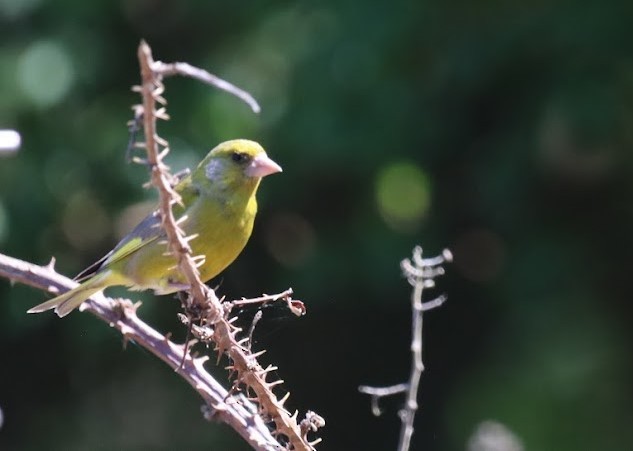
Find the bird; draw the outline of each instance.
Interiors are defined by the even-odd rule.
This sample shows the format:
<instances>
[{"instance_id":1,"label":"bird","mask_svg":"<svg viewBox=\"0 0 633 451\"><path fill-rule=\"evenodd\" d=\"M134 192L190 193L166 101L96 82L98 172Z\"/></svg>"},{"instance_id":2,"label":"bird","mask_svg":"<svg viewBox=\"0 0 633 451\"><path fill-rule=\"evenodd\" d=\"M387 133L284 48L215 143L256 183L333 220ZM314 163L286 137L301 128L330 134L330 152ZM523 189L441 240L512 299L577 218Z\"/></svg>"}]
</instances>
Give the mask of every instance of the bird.
<instances>
[{"instance_id":1,"label":"bird","mask_svg":"<svg viewBox=\"0 0 633 451\"><path fill-rule=\"evenodd\" d=\"M257 210L256 193L263 177L276 173L282 172L282 168L270 158L260 144L251 140L237 139L224 142L213 148L194 170L175 185L174 190L180 195L182 202L173 206L174 217L182 220L181 227L187 237L193 237L190 243L193 256L204 256L199 268L200 279L205 282L215 277L230 265L242 251L251 235ZM29 309L27 313L38 313L53 309L60 318L66 316L94 294L112 286L121 285L133 291L152 290L159 295L169 294L184 290L189 287L185 278L178 269L176 259L167 253L165 234L162 229L159 211L155 210L144 219L107 254L75 277L80 285L54 298Z\"/></svg>"}]
</instances>

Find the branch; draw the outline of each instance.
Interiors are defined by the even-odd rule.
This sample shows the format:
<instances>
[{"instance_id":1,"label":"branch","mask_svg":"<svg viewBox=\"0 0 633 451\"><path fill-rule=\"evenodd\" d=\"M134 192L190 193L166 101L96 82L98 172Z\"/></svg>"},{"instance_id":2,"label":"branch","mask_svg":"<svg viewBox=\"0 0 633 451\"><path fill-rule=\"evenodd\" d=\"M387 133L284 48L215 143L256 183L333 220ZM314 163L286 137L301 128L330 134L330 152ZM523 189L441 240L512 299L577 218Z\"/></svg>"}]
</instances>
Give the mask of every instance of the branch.
<instances>
[{"instance_id":1,"label":"branch","mask_svg":"<svg viewBox=\"0 0 633 451\"><path fill-rule=\"evenodd\" d=\"M186 68L185 75L192 76L192 66L180 64L172 65L154 61L149 47L143 40L138 47L138 56L141 69L142 85L134 89L142 95L142 106L135 107L136 114L142 113L148 165L151 169L151 183L159 192L159 211L167 240L167 249L176 259L179 270L187 280L189 297L185 304L187 312L194 312L202 327L209 327L208 339L214 343L219 355L226 354L231 362L229 369L236 373L233 390L245 389L254 393L262 417L275 422L275 432L288 442L293 450L311 450L319 440L308 442L307 432L313 428L301 428L297 421L297 411L292 415L283 407L289 394L278 400L272 389L283 381L266 381L267 376L272 370L261 367L256 358L261 354L252 354L249 347L241 345L245 341L236 339L240 330L233 325L215 292L200 281L196 260L205 256L193 256L188 242L192 237L185 237L178 223L186 220L186 216L176 221L171 206L182 201L173 188L172 177L162 159L169 151L168 143L157 135L156 119L167 119L163 98L164 86L161 79L166 75L183 74L180 70ZM311 421L313 425L324 421L319 417L321 421ZM225 84L220 83L223 89L228 89Z\"/></svg>"},{"instance_id":2,"label":"branch","mask_svg":"<svg viewBox=\"0 0 633 451\"><path fill-rule=\"evenodd\" d=\"M278 450L282 449L278 442L274 439L265 423L257 413L257 406L240 396L231 396L226 389L209 374L204 367L207 356L194 359L187 355L179 370L185 346L174 343L142 321L136 314L136 309L141 304L133 304L129 299L114 300L99 293L94 295L80 307L81 310L90 312L120 332L126 340L132 341L149 351L172 368L195 389L205 402L206 411L213 417L229 425L256 450ZM55 294L72 289L79 284L53 271L54 259L46 266L39 266L0 254L0 276L12 281L28 285Z\"/></svg>"},{"instance_id":3,"label":"branch","mask_svg":"<svg viewBox=\"0 0 633 451\"><path fill-rule=\"evenodd\" d=\"M190 65L184 62L176 62L167 64L156 60L153 66L154 71L164 76L180 75L189 77L210 85L216 88L227 92L237 97L247 104L255 114L259 113L261 109L258 103L251 94L243 90L207 71Z\"/></svg>"},{"instance_id":4,"label":"branch","mask_svg":"<svg viewBox=\"0 0 633 451\"><path fill-rule=\"evenodd\" d=\"M412 340L411 344L412 364L408 382L388 387L381 387L359 386L359 392L371 395L372 413L377 416L381 414L379 406L379 399L386 396L390 396L400 393L406 393L405 406L398 412L402 422L399 442L398 451L406 451L410 449L410 444L414 429L413 425L416 412L418 408L417 398L421 376L424 369L422 357L423 319L423 312L440 306L447 300L444 295L427 302L422 302L423 289L435 286L434 278L444 274L443 263L452 261L451 251L445 250L441 255L426 259L422 258L422 247L416 246L413 251L412 260L406 259L401 262L402 271L413 288L411 299L412 309Z\"/></svg>"}]
</instances>

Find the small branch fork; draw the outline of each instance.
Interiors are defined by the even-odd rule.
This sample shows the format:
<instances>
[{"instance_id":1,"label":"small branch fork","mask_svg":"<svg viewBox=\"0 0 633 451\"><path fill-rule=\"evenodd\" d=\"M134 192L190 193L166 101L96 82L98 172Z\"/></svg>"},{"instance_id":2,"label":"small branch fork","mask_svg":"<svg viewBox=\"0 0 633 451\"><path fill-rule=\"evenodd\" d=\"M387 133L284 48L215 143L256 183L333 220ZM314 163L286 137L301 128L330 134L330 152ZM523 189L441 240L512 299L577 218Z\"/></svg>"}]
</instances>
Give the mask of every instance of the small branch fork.
<instances>
[{"instance_id":1,"label":"small branch fork","mask_svg":"<svg viewBox=\"0 0 633 451\"><path fill-rule=\"evenodd\" d=\"M300 301L292 299L293 290L290 288L281 293L273 295L266 295L256 298L235 300L230 302L223 302L227 316L230 313L234 307L243 307L249 305L259 305L263 306L267 304L273 303L278 301L285 302L290 311L297 316L303 316L306 312L305 305Z\"/></svg>"},{"instance_id":2,"label":"small branch fork","mask_svg":"<svg viewBox=\"0 0 633 451\"><path fill-rule=\"evenodd\" d=\"M190 325L197 321L197 329L192 328L192 333L199 339L206 337L205 341L214 343L219 359L224 353L230 360L229 370L236 375L232 391L244 389L255 394L251 400L257 403L261 417L274 423L274 433L292 450L312 450L319 439L309 443L307 433L315 428L302 428L297 422L297 411L292 416L283 406L288 397L288 392L279 400L272 391L281 381L266 381L267 376L271 373L270 367L265 370L256 360L263 352L252 354L244 339L238 340L237 336L242 330L233 325L228 313L214 291L201 282L197 267L203 256L194 256L188 243L193 237L186 237L180 227L186 216L176 220L171 206L182 203L180 197L173 189L173 177L162 160L169 151L168 143L157 135L156 119L168 119L165 108L163 76L182 75L199 79L236 95L246 102L257 112L259 107L249 94L206 72L184 63L167 64L153 60L150 47L144 41L139 45L138 54L142 79L141 85L133 88L142 96L142 104L134 107L135 117L142 117L145 143L136 143L137 147L145 147L148 158L142 162L148 165L151 171L151 183L159 191L159 212L167 240L167 251L176 259L179 271L187 280L189 297L184 303ZM290 294L283 294L277 299L285 299L289 306L300 310L299 304L289 298ZM267 302L271 298L255 302ZM310 424L320 424L317 420Z\"/></svg>"},{"instance_id":3,"label":"small branch fork","mask_svg":"<svg viewBox=\"0 0 633 451\"><path fill-rule=\"evenodd\" d=\"M422 357L423 317L423 312L439 307L446 301L446 296L441 296L426 302L422 302L422 296L425 288L431 288L435 286L435 278L444 274L444 270L441 265L452 261L452 256L449 250L444 250L441 255L430 258L422 258L422 247L416 246L413 251L412 259L406 259L401 262L401 267L406 278L413 287L411 299L412 309L412 340L411 344L412 360L411 372L408 382L387 387L359 386L359 392L371 395L371 408L374 415L378 416L382 413L379 404L380 398L401 393L405 393L406 398L404 406L399 413L402 422L399 442L398 451L406 451L410 449L411 438L414 431L413 425L416 412L418 408L417 398L421 376L424 369Z\"/></svg>"}]
</instances>

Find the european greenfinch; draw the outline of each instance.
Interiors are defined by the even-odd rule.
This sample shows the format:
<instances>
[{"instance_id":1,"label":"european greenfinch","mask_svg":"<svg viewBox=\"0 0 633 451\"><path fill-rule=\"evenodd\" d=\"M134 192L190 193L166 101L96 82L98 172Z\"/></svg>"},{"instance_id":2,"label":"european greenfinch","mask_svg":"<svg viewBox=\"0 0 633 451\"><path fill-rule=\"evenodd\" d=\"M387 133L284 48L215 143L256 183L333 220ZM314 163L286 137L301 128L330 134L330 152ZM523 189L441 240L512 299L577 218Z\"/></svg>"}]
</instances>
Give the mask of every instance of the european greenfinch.
<instances>
[{"instance_id":1,"label":"european greenfinch","mask_svg":"<svg viewBox=\"0 0 633 451\"><path fill-rule=\"evenodd\" d=\"M268 157L265 151L258 143L247 140L233 140L219 144L202 160L194 171L177 183L174 189L182 197L182 205L174 205L174 213L177 219L183 218L181 226L187 236L193 236L190 245L194 256L203 255L204 259L199 268L201 281L207 281L217 275L233 262L245 246L251 234L257 210L256 193L262 177L282 171L281 167ZM78 287L32 308L27 313L38 313L54 308L59 318L67 315L92 295L110 286L123 285L132 290L153 290L158 294L169 294L188 288L186 280L178 270L175 258L168 254L159 214L157 210L138 224L110 253L78 275L75 279L82 282Z\"/></svg>"}]
</instances>

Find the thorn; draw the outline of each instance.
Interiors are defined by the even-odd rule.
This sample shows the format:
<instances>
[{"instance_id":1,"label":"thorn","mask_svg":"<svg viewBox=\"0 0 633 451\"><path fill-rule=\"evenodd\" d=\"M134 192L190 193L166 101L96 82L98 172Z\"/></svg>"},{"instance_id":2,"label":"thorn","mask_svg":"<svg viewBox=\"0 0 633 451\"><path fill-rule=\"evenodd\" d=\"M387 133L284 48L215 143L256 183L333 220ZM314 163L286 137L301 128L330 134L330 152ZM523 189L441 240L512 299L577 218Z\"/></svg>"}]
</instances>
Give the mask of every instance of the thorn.
<instances>
[{"instance_id":1,"label":"thorn","mask_svg":"<svg viewBox=\"0 0 633 451\"><path fill-rule=\"evenodd\" d=\"M267 352L266 350L264 350L254 353L252 353L249 357L253 359L257 359L258 358Z\"/></svg>"},{"instance_id":2,"label":"thorn","mask_svg":"<svg viewBox=\"0 0 633 451\"><path fill-rule=\"evenodd\" d=\"M276 381L268 383L268 387L271 389L276 386L284 383L284 380L280 380L282 379Z\"/></svg>"},{"instance_id":3,"label":"thorn","mask_svg":"<svg viewBox=\"0 0 633 451\"><path fill-rule=\"evenodd\" d=\"M270 373L270 372L278 370L278 367L272 365L268 365L266 368L258 371L257 374L261 376Z\"/></svg>"},{"instance_id":4,"label":"thorn","mask_svg":"<svg viewBox=\"0 0 633 451\"><path fill-rule=\"evenodd\" d=\"M236 327L231 331L232 337L234 339L237 334L238 333L242 331L242 328L238 327Z\"/></svg>"},{"instance_id":5,"label":"thorn","mask_svg":"<svg viewBox=\"0 0 633 451\"><path fill-rule=\"evenodd\" d=\"M162 160L169 152L170 151L169 147L164 147L164 149L158 153L158 158Z\"/></svg>"},{"instance_id":6,"label":"thorn","mask_svg":"<svg viewBox=\"0 0 633 451\"><path fill-rule=\"evenodd\" d=\"M155 116L158 117L163 116L161 115L167 116L166 112L166 108L165 107L161 107L155 111Z\"/></svg>"},{"instance_id":7,"label":"thorn","mask_svg":"<svg viewBox=\"0 0 633 451\"><path fill-rule=\"evenodd\" d=\"M283 407L283 406L288 399L290 395L290 392L288 392L279 400L279 404Z\"/></svg>"},{"instance_id":8,"label":"thorn","mask_svg":"<svg viewBox=\"0 0 633 451\"><path fill-rule=\"evenodd\" d=\"M184 241L188 243L189 242L199 237L200 234L198 233L194 234L193 234L185 238L184 237ZM204 257L203 255L202 257Z\"/></svg>"},{"instance_id":9,"label":"thorn","mask_svg":"<svg viewBox=\"0 0 633 451\"><path fill-rule=\"evenodd\" d=\"M179 218L176 222L176 225L180 225L187 220L188 220L188 215L185 214Z\"/></svg>"},{"instance_id":10,"label":"thorn","mask_svg":"<svg viewBox=\"0 0 633 451\"><path fill-rule=\"evenodd\" d=\"M50 261L46 266L45 268L49 270L54 271L54 267L56 262L56 260L54 256L52 256Z\"/></svg>"},{"instance_id":11,"label":"thorn","mask_svg":"<svg viewBox=\"0 0 633 451\"><path fill-rule=\"evenodd\" d=\"M152 91L151 93L154 98L158 97L164 92L165 88L161 81L157 81L156 85Z\"/></svg>"},{"instance_id":12,"label":"thorn","mask_svg":"<svg viewBox=\"0 0 633 451\"><path fill-rule=\"evenodd\" d=\"M204 355L200 357L195 359L195 362L201 365L205 364L210 358L208 355Z\"/></svg>"}]
</instances>

